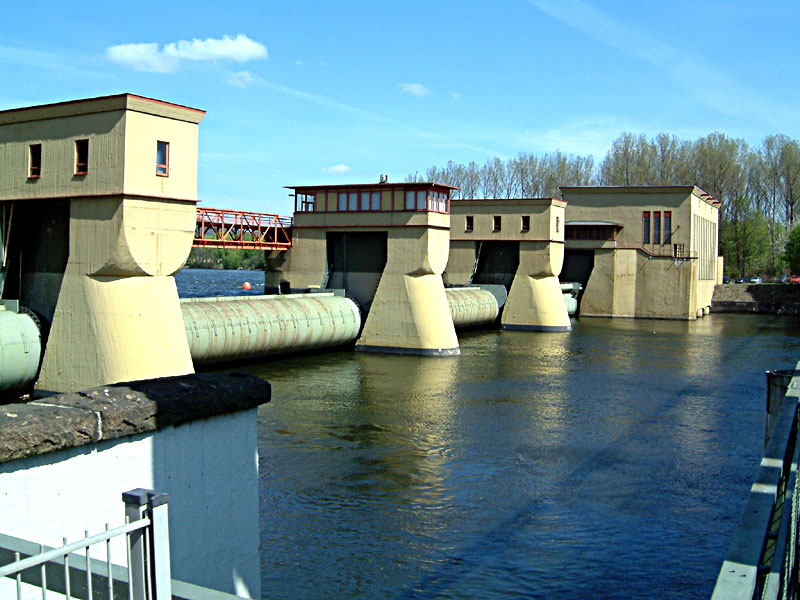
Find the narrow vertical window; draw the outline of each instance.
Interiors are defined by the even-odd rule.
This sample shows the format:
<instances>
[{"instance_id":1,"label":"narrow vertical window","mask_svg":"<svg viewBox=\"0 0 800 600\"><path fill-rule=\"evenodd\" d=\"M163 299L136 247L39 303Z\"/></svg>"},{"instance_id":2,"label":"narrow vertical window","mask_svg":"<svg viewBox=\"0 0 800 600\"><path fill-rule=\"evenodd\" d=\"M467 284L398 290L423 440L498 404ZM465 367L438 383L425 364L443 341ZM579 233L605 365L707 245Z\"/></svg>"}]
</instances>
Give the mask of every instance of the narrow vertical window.
<instances>
[{"instance_id":1,"label":"narrow vertical window","mask_svg":"<svg viewBox=\"0 0 800 600\"><path fill-rule=\"evenodd\" d=\"M405 210L413 210L415 206L415 191L406 191L405 196Z\"/></svg>"},{"instance_id":2,"label":"narrow vertical window","mask_svg":"<svg viewBox=\"0 0 800 600\"><path fill-rule=\"evenodd\" d=\"M371 202L370 209L374 211L380 211L380 206L381 192L371 192Z\"/></svg>"},{"instance_id":3,"label":"narrow vertical window","mask_svg":"<svg viewBox=\"0 0 800 600\"><path fill-rule=\"evenodd\" d=\"M156 174L160 176L169 176L169 142L157 141L156 170Z\"/></svg>"},{"instance_id":4,"label":"narrow vertical window","mask_svg":"<svg viewBox=\"0 0 800 600\"><path fill-rule=\"evenodd\" d=\"M663 244L671 244L671 211L664 211L664 229Z\"/></svg>"},{"instance_id":5,"label":"narrow vertical window","mask_svg":"<svg viewBox=\"0 0 800 600\"><path fill-rule=\"evenodd\" d=\"M501 216L493 216L493 232L499 232L501 229Z\"/></svg>"},{"instance_id":6,"label":"narrow vertical window","mask_svg":"<svg viewBox=\"0 0 800 600\"><path fill-rule=\"evenodd\" d=\"M338 193L338 210L341 211L346 211L347 209L347 194L343 192L339 192L341 193Z\"/></svg>"},{"instance_id":7,"label":"narrow vertical window","mask_svg":"<svg viewBox=\"0 0 800 600\"><path fill-rule=\"evenodd\" d=\"M661 212L656 210L653 214L653 244L661 244Z\"/></svg>"},{"instance_id":8,"label":"narrow vertical window","mask_svg":"<svg viewBox=\"0 0 800 600\"><path fill-rule=\"evenodd\" d=\"M555 223L555 233L559 233L560 225L560 217L556 216Z\"/></svg>"},{"instance_id":9,"label":"narrow vertical window","mask_svg":"<svg viewBox=\"0 0 800 600\"><path fill-rule=\"evenodd\" d=\"M348 196L348 210L352 211L356 211L358 208L358 192L350 192Z\"/></svg>"},{"instance_id":10,"label":"narrow vertical window","mask_svg":"<svg viewBox=\"0 0 800 600\"><path fill-rule=\"evenodd\" d=\"M524 214L521 218L521 230L522 232L526 232L530 231L530 216Z\"/></svg>"},{"instance_id":11,"label":"narrow vertical window","mask_svg":"<svg viewBox=\"0 0 800 600\"><path fill-rule=\"evenodd\" d=\"M370 210L370 193L366 191L362 191L360 195L361 200L360 201L360 211L366 211Z\"/></svg>"},{"instance_id":12,"label":"narrow vertical window","mask_svg":"<svg viewBox=\"0 0 800 600\"><path fill-rule=\"evenodd\" d=\"M650 218L650 211L643 211L642 221L643 231L643 235L642 239L644 244L649 244L651 239Z\"/></svg>"},{"instance_id":13,"label":"narrow vertical window","mask_svg":"<svg viewBox=\"0 0 800 600\"><path fill-rule=\"evenodd\" d=\"M473 230L474 220L472 215L466 215L465 218L465 232L472 232Z\"/></svg>"},{"instance_id":14,"label":"narrow vertical window","mask_svg":"<svg viewBox=\"0 0 800 600\"><path fill-rule=\"evenodd\" d=\"M75 140L75 175L84 175L88 173L89 139Z\"/></svg>"},{"instance_id":15,"label":"narrow vertical window","mask_svg":"<svg viewBox=\"0 0 800 600\"><path fill-rule=\"evenodd\" d=\"M425 190L418 190L417 193L416 210L426 210L427 195Z\"/></svg>"},{"instance_id":16,"label":"narrow vertical window","mask_svg":"<svg viewBox=\"0 0 800 600\"><path fill-rule=\"evenodd\" d=\"M42 144L33 144L29 146L29 178L39 178L41 175L42 149Z\"/></svg>"}]
</instances>

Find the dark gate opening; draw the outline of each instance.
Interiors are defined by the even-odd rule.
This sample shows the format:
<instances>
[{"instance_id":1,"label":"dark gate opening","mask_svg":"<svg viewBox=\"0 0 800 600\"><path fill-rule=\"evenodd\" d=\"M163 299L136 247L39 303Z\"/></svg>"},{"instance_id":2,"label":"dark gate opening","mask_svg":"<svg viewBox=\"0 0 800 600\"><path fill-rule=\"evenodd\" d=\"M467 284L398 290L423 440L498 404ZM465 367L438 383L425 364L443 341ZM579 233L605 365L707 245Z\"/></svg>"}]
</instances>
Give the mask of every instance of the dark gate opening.
<instances>
[{"instance_id":1,"label":"dark gate opening","mask_svg":"<svg viewBox=\"0 0 800 600\"><path fill-rule=\"evenodd\" d=\"M582 297L594 267L594 250L580 250L566 249L565 253L563 266L559 279L562 283L573 282L577 282L581 284L581 289L577 297L578 307L576 315L580 315L580 305Z\"/></svg>"},{"instance_id":2,"label":"dark gate opening","mask_svg":"<svg viewBox=\"0 0 800 600\"><path fill-rule=\"evenodd\" d=\"M476 246L477 257L476 262L476 269L471 284L491 284L502 285L509 291L519 264L519 241L483 241Z\"/></svg>"},{"instance_id":3,"label":"dark gate opening","mask_svg":"<svg viewBox=\"0 0 800 600\"><path fill-rule=\"evenodd\" d=\"M384 232L327 232L328 277L325 287L329 289L345 289L348 296L354 299L361 307L364 313L368 313L387 260L387 242L388 234Z\"/></svg>"}]
</instances>

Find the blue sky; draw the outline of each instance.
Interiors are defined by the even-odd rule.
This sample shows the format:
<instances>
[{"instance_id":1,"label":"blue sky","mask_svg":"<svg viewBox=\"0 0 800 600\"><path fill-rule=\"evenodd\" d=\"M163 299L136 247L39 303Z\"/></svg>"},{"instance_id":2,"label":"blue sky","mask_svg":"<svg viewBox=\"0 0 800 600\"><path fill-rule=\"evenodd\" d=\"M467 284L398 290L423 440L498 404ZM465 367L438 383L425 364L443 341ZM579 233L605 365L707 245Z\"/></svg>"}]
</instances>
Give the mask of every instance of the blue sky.
<instances>
[{"instance_id":1,"label":"blue sky","mask_svg":"<svg viewBox=\"0 0 800 600\"><path fill-rule=\"evenodd\" d=\"M204 206L289 214L292 204L284 185L372 182L385 172L393 182L434 165L512 157L521 152L592 154L598 163L621 131L654 135L663 131L691 140L716 130L758 146L763 137L776 132L800 139L800 2L778 0L766 2L541 0L360 2L129 2L5 2L0 23L0 109L128 92L204 109L208 112L200 127L199 196Z\"/></svg>"}]
</instances>

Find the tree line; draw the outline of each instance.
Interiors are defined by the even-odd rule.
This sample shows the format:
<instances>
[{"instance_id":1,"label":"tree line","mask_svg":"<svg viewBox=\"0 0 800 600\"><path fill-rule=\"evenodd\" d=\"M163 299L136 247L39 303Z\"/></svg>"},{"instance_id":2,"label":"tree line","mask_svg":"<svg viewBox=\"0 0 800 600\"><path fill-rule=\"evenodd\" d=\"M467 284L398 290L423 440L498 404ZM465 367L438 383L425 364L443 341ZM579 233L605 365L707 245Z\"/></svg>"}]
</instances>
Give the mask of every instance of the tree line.
<instances>
[{"instance_id":1,"label":"tree line","mask_svg":"<svg viewBox=\"0 0 800 600\"><path fill-rule=\"evenodd\" d=\"M405 181L433 181L459 187L452 196L456 198L497 198L560 197L559 186L611 185L695 185L720 201L720 252L724 257L726 274L740 276L752 274L772 275L789 269L800 271L800 257L794 258L794 247L800 245L800 228L796 228L800 195L800 146L797 141L781 134L766 136L759 146L751 147L746 141L715 132L691 142L663 132L650 139L644 134L622 133L613 143L602 161L596 165L593 156L565 154L559 151L537 155L526 152L505 160L495 157L483 163L458 164L450 161L442 167L431 166L423 175L409 175ZM793 230L796 243L789 243Z\"/></svg>"}]
</instances>

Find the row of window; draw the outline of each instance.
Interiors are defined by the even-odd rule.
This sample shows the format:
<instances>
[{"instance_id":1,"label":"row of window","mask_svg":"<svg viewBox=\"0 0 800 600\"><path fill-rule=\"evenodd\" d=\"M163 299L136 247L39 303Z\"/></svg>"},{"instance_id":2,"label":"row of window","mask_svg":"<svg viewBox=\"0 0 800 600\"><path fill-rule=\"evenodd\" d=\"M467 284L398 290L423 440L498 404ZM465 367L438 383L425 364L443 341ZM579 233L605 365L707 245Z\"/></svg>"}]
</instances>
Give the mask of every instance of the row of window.
<instances>
[{"instance_id":1,"label":"row of window","mask_svg":"<svg viewBox=\"0 0 800 600\"><path fill-rule=\"evenodd\" d=\"M406 190L405 195L405 210L432 211L446 213L449 208L449 195L445 192L422 190ZM337 210L342 212L361 211L381 211L381 191L349 191L347 192L338 192L337 199ZM301 212L312 212L316 210L316 201L315 194L309 193L298 193L296 200L296 209Z\"/></svg>"},{"instance_id":2,"label":"row of window","mask_svg":"<svg viewBox=\"0 0 800 600\"><path fill-rule=\"evenodd\" d=\"M89 171L89 139L80 139L75 141L74 148L74 175L79 176L87 175ZM37 179L41 177L42 171L42 143L29 145L28 179ZM157 141L155 173L157 175L165 177L169 175L169 142L161 141Z\"/></svg>"},{"instance_id":3,"label":"row of window","mask_svg":"<svg viewBox=\"0 0 800 600\"><path fill-rule=\"evenodd\" d=\"M671 244L672 222L672 215L671 211L663 211L663 236L662 233L662 211L652 211L652 229L651 226L651 211L643 211L642 221L643 225L643 233L642 238L643 244Z\"/></svg>"},{"instance_id":4,"label":"row of window","mask_svg":"<svg viewBox=\"0 0 800 600\"><path fill-rule=\"evenodd\" d=\"M492 232L498 232L502 230L502 216L498 215L492 216ZM526 232L530 231L530 215L521 215L520 232ZM465 215L465 232L468 233L473 231L474 227L474 215ZM555 232L558 233L560 228L560 217L556 217L555 224Z\"/></svg>"}]
</instances>

